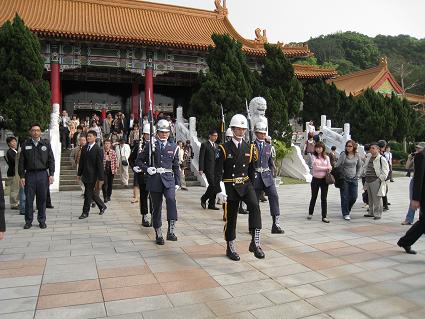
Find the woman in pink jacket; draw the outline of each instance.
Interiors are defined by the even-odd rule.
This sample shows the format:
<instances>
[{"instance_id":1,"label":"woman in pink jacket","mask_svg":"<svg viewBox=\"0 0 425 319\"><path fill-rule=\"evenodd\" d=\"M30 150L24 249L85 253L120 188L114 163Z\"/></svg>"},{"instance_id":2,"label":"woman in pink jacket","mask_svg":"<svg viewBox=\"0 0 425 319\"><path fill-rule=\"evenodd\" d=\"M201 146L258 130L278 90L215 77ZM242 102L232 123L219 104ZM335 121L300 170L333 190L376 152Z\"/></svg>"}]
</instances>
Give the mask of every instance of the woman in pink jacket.
<instances>
[{"instance_id":1,"label":"woman in pink jacket","mask_svg":"<svg viewBox=\"0 0 425 319\"><path fill-rule=\"evenodd\" d=\"M330 222L327 218L327 201L328 185L326 182L326 174L331 171L332 168L329 157L325 154L325 146L323 142L317 142L315 145L314 152L312 156L312 172L313 178L311 184L311 198L309 208L309 214L307 219L311 220L313 214L316 201L318 193L320 187L321 193L321 198L322 220L325 224Z\"/></svg>"}]
</instances>

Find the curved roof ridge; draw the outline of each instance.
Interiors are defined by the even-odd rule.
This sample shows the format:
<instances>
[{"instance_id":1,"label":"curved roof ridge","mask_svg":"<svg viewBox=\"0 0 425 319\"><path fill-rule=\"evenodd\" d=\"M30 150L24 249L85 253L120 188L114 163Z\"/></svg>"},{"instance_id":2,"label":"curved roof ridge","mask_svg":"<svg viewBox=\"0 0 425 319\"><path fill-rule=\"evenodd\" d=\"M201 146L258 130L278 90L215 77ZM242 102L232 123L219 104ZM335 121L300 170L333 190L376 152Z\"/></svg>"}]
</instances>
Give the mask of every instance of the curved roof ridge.
<instances>
[{"instance_id":1,"label":"curved roof ridge","mask_svg":"<svg viewBox=\"0 0 425 319\"><path fill-rule=\"evenodd\" d=\"M368 75L375 73L377 73L377 78L383 71L385 72L387 71L386 67L381 66L383 65L378 65L378 66L362 70L356 71L343 75L341 75L332 80L333 82L342 81L350 79L357 77Z\"/></svg>"}]
</instances>

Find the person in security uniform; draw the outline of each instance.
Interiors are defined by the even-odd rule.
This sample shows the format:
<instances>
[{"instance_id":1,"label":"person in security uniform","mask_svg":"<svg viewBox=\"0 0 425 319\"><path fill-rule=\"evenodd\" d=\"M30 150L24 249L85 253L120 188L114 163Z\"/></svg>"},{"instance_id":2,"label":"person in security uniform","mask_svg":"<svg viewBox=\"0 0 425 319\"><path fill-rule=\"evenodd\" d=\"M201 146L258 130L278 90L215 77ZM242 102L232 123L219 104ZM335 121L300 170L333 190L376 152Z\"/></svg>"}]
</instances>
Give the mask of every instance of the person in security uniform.
<instances>
[{"instance_id":1,"label":"person in security uniform","mask_svg":"<svg viewBox=\"0 0 425 319\"><path fill-rule=\"evenodd\" d=\"M216 165L217 172L216 173L220 181L220 185L221 191L218 195L221 201L225 203L224 208L225 222L224 231L227 244L226 255L232 260L237 261L241 259L236 251L235 238L236 240L236 224L240 202L244 201L247 205L249 213L249 229L252 235L252 240L249 247L249 251L254 253L255 258L264 258L265 256L260 245L260 231L262 227L260 209L252 183L255 171L254 166L256 153L254 145L246 143L243 138L247 129L247 119L242 114L236 114L231 118L230 126L233 132L232 140L220 145L218 157Z\"/></svg>"},{"instance_id":2,"label":"person in security uniform","mask_svg":"<svg viewBox=\"0 0 425 319\"><path fill-rule=\"evenodd\" d=\"M177 237L174 233L177 214L175 194L176 190L180 188L179 155L179 147L173 142L167 141L170 134L170 125L167 120L162 119L158 121L156 129L157 133L157 139L154 144L153 150L154 158L154 162L150 164L150 147L148 142L142 152L141 160L135 162L143 171L148 174L147 188L150 193L153 206L152 220L152 224L155 230L156 236L156 242L159 246L164 244L164 239L162 233L162 221L161 216L163 197L164 196L166 200L168 228L166 240L177 241Z\"/></svg>"},{"instance_id":3,"label":"person in security uniform","mask_svg":"<svg viewBox=\"0 0 425 319\"><path fill-rule=\"evenodd\" d=\"M271 145L265 142L265 139L267 135L267 124L261 121L260 121L255 124L254 130L256 137L256 139L254 143L257 150L258 157L255 163L255 177L253 183L255 191L257 196L257 200L260 201L263 190L268 197L269 201L270 213L273 220L273 224L271 230L271 234L279 234L284 232L280 226L280 218L279 199L273 177L272 173L273 163Z\"/></svg>"},{"instance_id":4,"label":"person in security uniform","mask_svg":"<svg viewBox=\"0 0 425 319\"><path fill-rule=\"evenodd\" d=\"M143 151L146 147L146 146L150 139L150 124L145 124L142 131L143 135L139 143L139 147L137 149L137 155L135 163L135 167L133 169L137 174L138 181L140 194L140 212L142 216L142 226L147 227L151 226L150 222L147 216L149 212L148 207L148 198L149 192L147 188L147 184L148 174L145 174L140 168L142 164L142 159ZM149 211L152 212L152 203Z\"/></svg>"},{"instance_id":5,"label":"person in security uniform","mask_svg":"<svg viewBox=\"0 0 425 319\"><path fill-rule=\"evenodd\" d=\"M48 185L54 183L55 161L51 146L49 143L41 139L41 128L39 124L33 124L30 129L31 138L25 141L22 147L21 154L19 160L18 173L20 177L20 181L21 187L25 187L26 202L25 207L25 224L24 229L28 229L32 227L33 217L33 207L34 197L37 197L36 203L37 205L39 227L43 229L46 228L46 204Z\"/></svg>"}]
</instances>

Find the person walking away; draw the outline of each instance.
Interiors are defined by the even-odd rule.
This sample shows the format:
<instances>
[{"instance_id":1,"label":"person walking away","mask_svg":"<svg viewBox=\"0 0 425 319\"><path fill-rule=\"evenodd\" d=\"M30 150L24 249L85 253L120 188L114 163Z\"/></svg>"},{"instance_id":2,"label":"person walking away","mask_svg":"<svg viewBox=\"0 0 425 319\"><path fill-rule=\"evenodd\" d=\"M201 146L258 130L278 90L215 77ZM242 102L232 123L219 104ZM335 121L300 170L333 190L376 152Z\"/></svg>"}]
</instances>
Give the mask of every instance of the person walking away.
<instances>
[{"instance_id":1,"label":"person walking away","mask_svg":"<svg viewBox=\"0 0 425 319\"><path fill-rule=\"evenodd\" d=\"M332 150L328 153L328 157L329 156L332 168L334 168L339 158L336 153L336 146L332 146L331 149Z\"/></svg>"},{"instance_id":2,"label":"person walking away","mask_svg":"<svg viewBox=\"0 0 425 319\"><path fill-rule=\"evenodd\" d=\"M16 137L12 136L6 139L6 142L9 148L6 153L5 159L8 166L7 175L9 184L10 192L10 208L13 210L19 210L19 177L15 169L16 165L16 156L18 152L18 146Z\"/></svg>"},{"instance_id":3,"label":"person walking away","mask_svg":"<svg viewBox=\"0 0 425 319\"><path fill-rule=\"evenodd\" d=\"M148 205L148 201L150 204L150 212L152 213L153 209L152 202L148 200L149 190L148 192L147 186L148 174L144 173L141 168L143 164L142 158L144 150L147 146L150 139L150 124L148 123L143 126L143 134L141 144L138 148L138 151L133 170L136 174L139 187L140 196L140 204L139 206L142 217L142 227L150 227L151 225L149 220L147 216L149 212Z\"/></svg>"},{"instance_id":4,"label":"person walking away","mask_svg":"<svg viewBox=\"0 0 425 319\"><path fill-rule=\"evenodd\" d=\"M265 193L269 199L270 213L273 221L271 231L272 234L280 234L284 232L280 225L280 216L279 199L272 173L273 166L274 166L271 154L271 145L266 143L265 140L267 133L267 124L260 121L255 124L254 130L256 137L254 144L255 145L257 154L255 162L255 177L253 181L253 185L255 190L258 203L261 199L261 194Z\"/></svg>"},{"instance_id":5,"label":"person walking away","mask_svg":"<svg viewBox=\"0 0 425 319\"><path fill-rule=\"evenodd\" d=\"M315 150L314 132L309 132L307 141L305 142L304 149L304 156L305 154L307 164L310 168L311 170L312 166L312 159L311 157Z\"/></svg>"},{"instance_id":6,"label":"person walking away","mask_svg":"<svg viewBox=\"0 0 425 319\"><path fill-rule=\"evenodd\" d=\"M206 210L206 204L208 200L208 209L219 210L215 205L216 196L218 192L218 187L217 182L215 178L215 164L217 155L218 147L216 142L218 137L218 131L212 128L209 132L209 140L201 144L199 156L199 175L205 174L206 178L208 182L208 186L206 192L202 195L201 200L201 207Z\"/></svg>"},{"instance_id":7,"label":"person walking away","mask_svg":"<svg viewBox=\"0 0 425 319\"><path fill-rule=\"evenodd\" d=\"M176 197L175 199L176 190L180 188L180 180L178 158L178 146L174 143L168 142L170 131L170 123L166 120L159 120L156 128L158 140L155 141L154 148L154 162L151 164L150 151L150 146L146 145L142 153L140 167L145 173L149 174L147 183L147 187L150 193L153 206L152 223L155 230L156 238L156 244L160 245L164 245L164 239L162 233L162 218L161 220L163 196L166 200L168 228L166 239L172 241L177 241L177 236L174 234L177 218Z\"/></svg>"},{"instance_id":8,"label":"person walking away","mask_svg":"<svg viewBox=\"0 0 425 319\"><path fill-rule=\"evenodd\" d=\"M129 182L129 170L128 172L129 165L128 158L129 158L131 154L131 150L129 145L125 143L125 138L121 138L117 147L116 145L116 151L118 158L118 165L122 183L124 186L128 186Z\"/></svg>"},{"instance_id":9,"label":"person walking away","mask_svg":"<svg viewBox=\"0 0 425 319\"><path fill-rule=\"evenodd\" d=\"M387 142L384 140L380 140L377 142L380 149L380 156L381 154L386 161L387 161L389 167L389 163L387 159L384 155L385 155L386 145L387 147ZM388 196L387 198L388 191L388 187L386 188L386 192L383 197L382 195L383 207L383 211L388 211L389 209L389 207L387 206L391 205L388 201ZM387 180L389 180L389 176L387 176Z\"/></svg>"},{"instance_id":10,"label":"person walking away","mask_svg":"<svg viewBox=\"0 0 425 319\"><path fill-rule=\"evenodd\" d=\"M409 184L409 196L410 202L412 199L413 185L414 165L414 161L415 155L425 149L425 142L419 142L415 147L415 151L408 155L407 161L405 166L408 171L410 171L410 176L411 178ZM407 213L405 219L401 224L402 225L412 225L413 223L416 210L413 209L409 202L409 205Z\"/></svg>"},{"instance_id":11,"label":"person walking away","mask_svg":"<svg viewBox=\"0 0 425 319\"><path fill-rule=\"evenodd\" d=\"M419 216L419 220L414 224L413 224L403 237L401 237L397 243L398 246L403 248L407 254L416 254L415 250L411 249L411 247L425 232L425 184L424 186L425 178L425 148L415 154L414 159L414 168L415 170L413 178L412 197L411 203L410 203L412 210L416 210L420 208Z\"/></svg>"},{"instance_id":12,"label":"person walking away","mask_svg":"<svg viewBox=\"0 0 425 319\"><path fill-rule=\"evenodd\" d=\"M391 181L389 182L394 182L393 176L392 173L393 169L392 171L393 156L391 152L391 147L388 145L387 144L385 150L384 155L388 162L389 166L389 174L388 179Z\"/></svg>"},{"instance_id":13,"label":"person walking away","mask_svg":"<svg viewBox=\"0 0 425 319\"><path fill-rule=\"evenodd\" d=\"M185 177L185 171L186 167L185 164L186 164L185 157L185 153L184 146L182 141L178 141L177 143L179 147L179 159L180 173L181 189L184 190L188 190L187 187Z\"/></svg>"},{"instance_id":14,"label":"person walking away","mask_svg":"<svg viewBox=\"0 0 425 319\"><path fill-rule=\"evenodd\" d=\"M86 219L89 215L91 203L93 199L100 211L98 215L103 215L107 208L95 190L97 181L99 185L103 184L104 178L104 173L103 156L102 151L96 143L97 133L95 131L89 130L86 137L87 141L87 145L83 147L80 158L78 169L77 179L83 182L85 188L83 210L79 219Z\"/></svg>"},{"instance_id":15,"label":"person walking away","mask_svg":"<svg viewBox=\"0 0 425 319\"><path fill-rule=\"evenodd\" d=\"M357 143L352 140L348 140L345 145L345 150L340 155L335 167L341 169L342 181L340 186L340 190L341 208L342 216L345 220L349 220L352 218L350 216L351 210L358 197L358 179L360 178L362 166L362 162L360 157L357 152Z\"/></svg>"},{"instance_id":16,"label":"person walking away","mask_svg":"<svg viewBox=\"0 0 425 319\"><path fill-rule=\"evenodd\" d=\"M330 222L327 218L327 203L328 185L326 182L326 174L331 172L332 168L329 157L325 153L325 146L323 142L316 143L314 148L314 152L312 156L312 172L313 178L311 184L311 198L309 208L309 213L307 219L311 220L313 215L314 209L318 194L319 188L321 192L321 204L322 220L325 224Z\"/></svg>"},{"instance_id":17,"label":"person walking away","mask_svg":"<svg viewBox=\"0 0 425 319\"><path fill-rule=\"evenodd\" d=\"M37 197L36 205L37 205L39 228L44 229L47 227L46 222L46 204L48 186L54 182L55 160L51 147L49 143L41 139L41 126L38 124L32 124L30 130L30 134L31 138L25 141L22 146L22 150L19 159L19 166L18 171L20 178L20 183L21 187L25 187L26 202L25 207L25 224L24 229L28 229L32 227L33 217L33 209L34 197Z\"/></svg>"},{"instance_id":18,"label":"person walking away","mask_svg":"<svg viewBox=\"0 0 425 319\"><path fill-rule=\"evenodd\" d=\"M365 173L365 185L368 194L369 208L369 212L363 216L368 217L373 217L375 221L381 219L383 209L381 197L385 196L387 186L386 181L389 170L388 163L380 153L380 147L377 142L372 142L370 145L370 153L366 158L363 170Z\"/></svg>"},{"instance_id":19,"label":"person walking away","mask_svg":"<svg viewBox=\"0 0 425 319\"><path fill-rule=\"evenodd\" d=\"M111 140L104 140L103 157L103 162L105 175L104 176L104 182L102 186L102 191L104 200L104 204L105 203L111 200L114 176L116 174L118 165L117 156L115 152L111 147Z\"/></svg>"}]
</instances>

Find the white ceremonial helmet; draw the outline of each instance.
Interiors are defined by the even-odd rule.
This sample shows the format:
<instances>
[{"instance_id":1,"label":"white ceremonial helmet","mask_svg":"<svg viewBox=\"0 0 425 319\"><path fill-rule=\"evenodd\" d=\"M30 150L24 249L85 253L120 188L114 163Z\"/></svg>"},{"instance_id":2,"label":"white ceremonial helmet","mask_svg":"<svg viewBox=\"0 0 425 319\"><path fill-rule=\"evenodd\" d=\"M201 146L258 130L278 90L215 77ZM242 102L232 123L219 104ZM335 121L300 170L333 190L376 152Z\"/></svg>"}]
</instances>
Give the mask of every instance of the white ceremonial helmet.
<instances>
[{"instance_id":1,"label":"white ceremonial helmet","mask_svg":"<svg viewBox=\"0 0 425 319\"><path fill-rule=\"evenodd\" d=\"M145 134L150 134L150 124L146 124L143 126L143 130L142 133Z\"/></svg>"},{"instance_id":2,"label":"white ceremonial helmet","mask_svg":"<svg viewBox=\"0 0 425 319\"><path fill-rule=\"evenodd\" d=\"M233 134L231 128L230 127L228 128L227 129L225 133L225 137L233 137Z\"/></svg>"},{"instance_id":3,"label":"white ceremonial helmet","mask_svg":"<svg viewBox=\"0 0 425 319\"><path fill-rule=\"evenodd\" d=\"M233 116L230 122L230 127L235 127L247 129L248 127L248 122L245 116L241 114L237 114Z\"/></svg>"},{"instance_id":4,"label":"white ceremonial helmet","mask_svg":"<svg viewBox=\"0 0 425 319\"><path fill-rule=\"evenodd\" d=\"M157 131L166 132L170 132L170 123L166 119L162 119L158 121L157 126Z\"/></svg>"},{"instance_id":5,"label":"white ceremonial helmet","mask_svg":"<svg viewBox=\"0 0 425 319\"><path fill-rule=\"evenodd\" d=\"M256 123L254 128L254 132L265 133L267 133L267 124L261 121L260 121Z\"/></svg>"}]
</instances>

